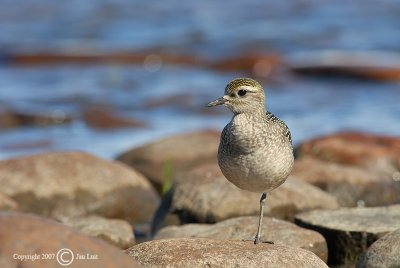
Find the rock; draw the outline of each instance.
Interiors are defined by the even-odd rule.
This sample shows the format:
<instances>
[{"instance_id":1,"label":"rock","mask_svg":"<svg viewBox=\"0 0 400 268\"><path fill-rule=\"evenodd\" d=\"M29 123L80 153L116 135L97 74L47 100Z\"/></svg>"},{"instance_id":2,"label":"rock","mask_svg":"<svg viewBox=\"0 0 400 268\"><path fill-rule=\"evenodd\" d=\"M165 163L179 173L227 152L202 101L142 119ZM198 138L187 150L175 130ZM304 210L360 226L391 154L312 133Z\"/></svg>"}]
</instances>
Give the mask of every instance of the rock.
<instances>
[{"instance_id":1,"label":"rock","mask_svg":"<svg viewBox=\"0 0 400 268\"><path fill-rule=\"evenodd\" d=\"M71 218L64 221L65 224L82 233L94 237L96 237L112 244L122 249L127 249L135 244L135 240L133 230L131 225L127 222L122 220L116 219L108 219L98 216L93 215L89 216L76 218Z\"/></svg>"},{"instance_id":2,"label":"rock","mask_svg":"<svg viewBox=\"0 0 400 268\"><path fill-rule=\"evenodd\" d=\"M334 195L342 206L355 206L361 203L367 206L374 206L394 204L400 202L400 183L382 174L375 172L366 170L356 166L352 166L343 164L325 161L310 157L305 157L296 159L292 175L302 180L312 184Z\"/></svg>"},{"instance_id":3,"label":"rock","mask_svg":"<svg viewBox=\"0 0 400 268\"><path fill-rule=\"evenodd\" d=\"M391 205L393 206L382 207L360 208L342 208L335 210L317 210L301 213L296 215L295 222L300 226L320 232L325 238L328 244L328 264L333 266L338 265L342 265L355 264L359 258L373 242L387 233L400 228L400 205Z\"/></svg>"},{"instance_id":4,"label":"rock","mask_svg":"<svg viewBox=\"0 0 400 268\"><path fill-rule=\"evenodd\" d=\"M102 241L79 233L64 225L48 219L33 215L11 212L0 212L0 261L1 267L59 267L62 262L65 266L72 260L71 267L140 267L140 265L118 249ZM78 254L87 258L85 259L79 259ZM30 257L31 259L21 260L24 258ZM63 255L56 254L63 251Z\"/></svg>"},{"instance_id":5,"label":"rock","mask_svg":"<svg viewBox=\"0 0 400 268\"><path fill-rule=\"evenodd\" d=\"M400 267L400 229L389 233L379 239L370 246L366 253L357 265L357 268L373 268L396 267Z\"/></svg>"},{"instance_id":6,"label":"rock","mask_svg":"<svg viewBox=\"0 0 400 268\"><path fill-rule=\"evenodd\" d=\"M302 144L296 148L296 155L301 158L307 155L331 162L360 166L368 170L379 171L396 180L400 180L400 138L396 137L382 136L356 132L343 132L313 139Z\"/></svg>"},{"instance_id":7,"label":"rock","mask_svg":"<svg viewBox=\"0 0 400 268\"><path fill-rule=\"evenodd\" d=\"M155 240L139 244L130 248L126 252L144 266L149 268L154 267L237 267L275 267L298 268L305 267L309 268L314 267L327 267L324 262L311 252L300 248L288 247L280 245L274 245L263 243L255 245L250 241L217 240L198 238L182 238L178 239Z\"/></svg>"},{"instance_id":8,"label":"rock","mask_svg":"<svg viewBox=\"0 0 400 268\"><path fill-rule=\"evenodd\" d=\"M209 223L219 222L225 219L241 216L258 215L260 194L246 191L238 188L228 181L222 174L219 168L216 164L209 164L197 167L186 173L182 174L182 178L178 180L172 202L172 210L176 212L180 216L182 223L192 222ZM336 208L339 206L337 200L332 196L316 187L292 177L290 177L285 183L270 193L267 197L265 208L265 215L273 216L283 219L293 219L294 214L298 212L318 208Z\"/></svg>"},{"instance_id":9,"label":"rock","mask_svg":"<svg viewBox=\"0 0 400 268\"><path fill-rule=\"evenodd\" d=\"M18 205L17 202L16 202L2 193L0 191L0 211L7 210L13 210L13 211L18 209Z\"/></svg>"},{"instance_id":10,"label":"rock","mask_svg":"<svg viewBox=\"0 0 400 268\"><path fill-rule=\"evenodd\" d=\"M83 118L86 124L93 128L100 129L105 129L126 128L138 128L145 127L147 123L131 118L123 118L117 115L112 111L108 108L104 107L91 107L90 109L86 109L83 113Z\"/></svg>"},{"instance_id":11,"label":"rock","mask_svg":"<svg viewBox=\"0 0 400 268\"><path fill-rule=\"evenodd\" d=\"M175 177L178 173L188 169L193 166L205 163L216 163L217 148L218 148L220 133L213 131L204 131L173 136L133 149L121 155L116 159L131 166L143 174L160 190L163 184L170 177ZM172 168L172 174L168 175L165 168Z\"/></svg>"},{"instance_id":12,"label":"rock","mask_svg":"<svg viewBox=\"0 0 400 268\"><path fill-rule=\"evenodd\" d=\"M24 126L47 126L52 125L63 124L71 122L73 119L67 116L64 112L60 110L56 110L48 114L44 114L28 113L11 109L0 109L0 128L12 128Z\"/></svg>"},{"instance_id":13,"label":"rock","mask_svg":"<svg viewBox=\"0 0 400 268\"><path fill-rule=\"evenodd\" d=\"M342 51L324 51L320 52L314 52L310 53L304 52L293 55L287 59L286 63L290 69L296 73L312 75L324 75L328 76L335 75L340 75L363 79L369 79L381 81L396 81L400 80L400 55L397 53L360 51L356 52Z\"/></svg>"},{"instance_id":14,"label":"rock","mask_svg":"<svg viewBox=\"0 0 400 268\"><path fill-rule=\"evenodd\" d=\"M180 226L169 226L163 229L156 235L155 239L176 238L186 237L197 238L206 238L228 240L250 240L254 239L258 223L258 217L240 217L227 220L214 224L188 224ZM274 218L264 217L262 228L262 241L272 241L277 245L289 246L302 248L313 252L326 263L328 255L326 241L319 233L301 228L292 223L280 220Z\"/></svg>"},{"instance_id":15,"label":"rock","mask_svg":"<svg viewBox=\"0 0 400 268\"><path fill-rule=\"evenodd\" d=\"M78 64L108 63L117 64L144 64L146 60L149 56L155 56L164 64L170 64L194 66L204 64L199 59L191 55L186 55L175 53L171 53L173 51L168 51L169 53L166 53L160 50L144 51L111 52L100 50L96 51L92 49L90 52L86 50L79 51L74 49L73 52L58 51L27 53L13 53L5 56L10 64L25 65L69 64L67 63Z\"/></svg>"},{"instance_id":16,"label":"rock","mask_svg":"<svg viewBox=\"0 0 400 268\"><path fill-rule=\"evenodd\" d=\"M210 64L210 67L218 70L229 71L250 71L252 75L263 78L271 76L281 65L281 59L279 55L275 54L248 54L242 55L236 57L224 59L214 63Z\"/></svg>"},{"instance_id":17,"label":"rock","mask_svg":"<svg viewBox=\"0 0 400 268\"><path fill-rule=\"evenodd\" d=\"M85 153L75 152L56 152L25 157L9 160L0 161L0 181L1 187L0 191L17 202L21 211L30 212L62 220L66 218L95 214L106 217L124 219L133 224L150 222L151 218L159 203L159 197L151 185L142 175L120 163L104 160Z\"/></svg>"}]
</instances>

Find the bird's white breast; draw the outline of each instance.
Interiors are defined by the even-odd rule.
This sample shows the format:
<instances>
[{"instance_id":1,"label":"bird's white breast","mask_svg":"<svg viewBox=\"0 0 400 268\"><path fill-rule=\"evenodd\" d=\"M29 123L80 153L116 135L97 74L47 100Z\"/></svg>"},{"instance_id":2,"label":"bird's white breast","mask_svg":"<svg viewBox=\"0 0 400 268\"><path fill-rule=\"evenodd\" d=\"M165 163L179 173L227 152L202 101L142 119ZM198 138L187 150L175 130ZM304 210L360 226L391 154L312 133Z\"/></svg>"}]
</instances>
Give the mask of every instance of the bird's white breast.
<instances>
[{"instance_id":1,"label":"bird's white breast","mask_svg":"<svg viewBox=\"0 0 400 268\"><path fill-rule=\"evenodd\" d=\"M293 166L293 152L291 144L287 142L275 132L276 130L262 122L250 120L244 116L235 116L222 135L218 156L218 160L221 170L226 178L238 187L242 189L257 192L269 191L277 187L283 183L289 175Z\"/></svg>"}]
</instances>

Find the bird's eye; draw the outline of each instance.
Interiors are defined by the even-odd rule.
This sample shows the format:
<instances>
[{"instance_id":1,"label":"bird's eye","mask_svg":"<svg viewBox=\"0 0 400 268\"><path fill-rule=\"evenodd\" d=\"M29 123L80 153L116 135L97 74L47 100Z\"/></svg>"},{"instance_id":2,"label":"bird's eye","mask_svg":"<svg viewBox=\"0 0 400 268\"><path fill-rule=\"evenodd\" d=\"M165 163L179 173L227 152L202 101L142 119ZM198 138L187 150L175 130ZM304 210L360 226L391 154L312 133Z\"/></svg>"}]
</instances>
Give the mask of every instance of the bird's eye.
<instances>
[{"instance_id":1,"label":"bird's eye","mask_svg":"<svg viewBox=\"0 0 400 268\"><path fill-rule=\"evenodd\" d=\"M239 90L238 93L238 95L242 97L246 95L247 91L242 89L243 90Z\"/></svg>"}]
</instances>

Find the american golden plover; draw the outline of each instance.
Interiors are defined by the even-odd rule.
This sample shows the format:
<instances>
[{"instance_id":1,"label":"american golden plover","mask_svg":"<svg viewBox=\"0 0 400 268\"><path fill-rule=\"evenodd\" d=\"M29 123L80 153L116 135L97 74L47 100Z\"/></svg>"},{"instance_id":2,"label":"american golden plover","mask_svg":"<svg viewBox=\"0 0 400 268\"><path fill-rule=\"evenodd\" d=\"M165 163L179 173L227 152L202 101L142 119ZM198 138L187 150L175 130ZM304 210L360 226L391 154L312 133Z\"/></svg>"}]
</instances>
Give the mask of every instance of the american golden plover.
<instances>
[{"instance_id":1,"label":"american golden plover","mask_svg":"<svg viewBox=\"0 0 400 268\"><path fill-rule=\"evenodd\" d=\"M226 86L224 96L221 97L207 105L209 107L223 105L229 108L234 114L232 119L225 127L222 132L218 152L218 163L223 174L229 181L238 187L245 190L262 193L260 200L260 210L258 227L254 242L256 244L260 243L261 229L265 201L268 193L285 182L292 169L294 160L291 136L290 132L286 124L271 113L266 110L265 103L265 96L263 88L257 81L247 78L240 78L232 81Z\"/></svg>"}]
</instances>

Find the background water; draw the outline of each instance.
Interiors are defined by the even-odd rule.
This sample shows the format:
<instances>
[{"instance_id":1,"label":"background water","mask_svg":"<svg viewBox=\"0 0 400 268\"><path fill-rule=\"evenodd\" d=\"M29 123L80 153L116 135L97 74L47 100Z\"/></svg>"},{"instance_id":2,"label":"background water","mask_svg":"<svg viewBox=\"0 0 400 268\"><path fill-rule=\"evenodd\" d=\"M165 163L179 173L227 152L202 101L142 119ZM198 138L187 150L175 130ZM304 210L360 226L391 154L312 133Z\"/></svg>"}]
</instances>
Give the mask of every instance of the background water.
<instances>
[{"instance_id":1,"label":"background water","mask_svg":"<svg viewBox=\"0 0 400 268\"><path fill-rule=\"evenodd\" d=\"M157 49L215 60L255 52L272 52L288 57L302 51L318 51L323 49L364 50L400 52L400 3L394 0L374 1L318 1L310 0L288 1L264 1L260 0L220 2L212 1L153 1L135 0L69 1L27 0L23 1L0 0L0 55L18 52L70 51L78 48L82 51L116 51ZM207 68L162 64L158 66L103 64L92 65L72 64L16 66L8 62L4 56L0 66L0 106L27 113L53 115L65 115L73 118L71 123L44 127L30 126L0 129L0 159L53 150L84 150L109 159L130 148L170 134L209 128L220 130L232 116L221 107L207 113L203 108L204 104L220 96L227 82L233 78L246 74L239 72L223 72ZM263 81L267 91L267 107L289 125L295 143L320 135L348 129L400 136L400 84L396 82L375 82L342 78L316 78L288 75L271 82ZM88 126L82 118L83 111L100 105L106 107L122 117L139 119L149 125L144 128L124 128L101 130Z\"/></svg>"}]
</instances>

